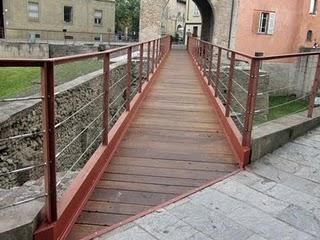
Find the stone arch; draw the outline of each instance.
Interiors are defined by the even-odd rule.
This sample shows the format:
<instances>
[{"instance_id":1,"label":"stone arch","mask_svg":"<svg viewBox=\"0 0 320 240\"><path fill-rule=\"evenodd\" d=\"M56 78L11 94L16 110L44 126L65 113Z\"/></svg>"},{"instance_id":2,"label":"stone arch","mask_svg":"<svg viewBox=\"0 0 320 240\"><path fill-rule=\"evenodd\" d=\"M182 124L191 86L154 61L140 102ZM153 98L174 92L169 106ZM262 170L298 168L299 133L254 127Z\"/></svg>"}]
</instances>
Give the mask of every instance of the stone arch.
<instances>
[{"instance_id":1,"label":"stone arch","mask_svg":"<svg viewBox=\"0 0 320 240\"><path fill-rule=\"evenodd\" d=\"M201 39L207 41L212 42L212 39L214 31L214 8L211 1L209 0L193 0L194 4L195 3L199 10L202 18L201 38Z\"/></svg>"}]
</instances>

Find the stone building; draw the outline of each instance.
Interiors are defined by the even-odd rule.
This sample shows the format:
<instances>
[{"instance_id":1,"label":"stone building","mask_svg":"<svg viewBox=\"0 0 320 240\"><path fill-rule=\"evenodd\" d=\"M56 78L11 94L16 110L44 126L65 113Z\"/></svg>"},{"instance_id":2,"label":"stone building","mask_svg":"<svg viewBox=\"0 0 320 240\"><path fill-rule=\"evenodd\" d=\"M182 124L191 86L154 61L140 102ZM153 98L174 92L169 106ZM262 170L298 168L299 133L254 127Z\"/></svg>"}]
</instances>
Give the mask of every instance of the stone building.
<instances>
[{"instance_id":1,"label":"stone building","mask_svg":"<svg viewBox=\"0 0 320 240\"><path fill-rule=\"evenodd\" d=\"M320 43L320 18L318 15L318 0L270 0L266 1L256 0L193 0L194 4L198 7L202 20L201 33L199 28L198 31L202 39L225 47L229 47L253 55L257 52L268 55L297 52L303 47L312 47L315 42ZM159 36L161 32L160 29L161 15L167 0L141 0L141 8L140 31L141 40L145 40L150 38ZM193 32L193 28L189 30ZM186 22L188 26L188 20Z\"/></svg>"},{"instance_id":2,"label":"stone building","mask_svg":"<svg viewBox=\"0 0 320 240\"><path fill-rule=\"evenodd\" d=\"M115 0L26 0L0 0L0 12L4 13L0 15L0 38L4 38L8 40L27 40L32 42L38 40L64 40L87 41L97 41L102 40L106 41L109 35L114 32L115 18Z\"/></svg>"},{"instance_id":3,"label":"stone building","mask_svg":"<svg viewBox=\"0 0 320 240\"><path fill-rule=\"evenodd\" d=\"M186 44L188 34L189 35L191 35L195 37L199 37L201 32L202 20L200 12L198 8L195 3L191 0L187 0L186 9L186 22L185 27L185 42Z\"/></svg>"},{"instance_id":4,"label":"stone building","mask_svg":"<svg viewBox=\"0 0 320 240\"><path fill-rule=\"evenodd\" d=\"M230 29L234 32L234 28L229 28L232 24L234 17L230 16L236 15L236 11L231 11L234 9L237 2L236 0L232 1L228 0L194 0L194 2L198 8L204 24L202 25L201 30L199 28L199 35L201 35L202 39L224 45L227 43L228 45L232 43L234 34L233 32L230 35ZM141 0L140 25L140 40L145 40L158 37L161 33L161 17L165 9L168 0Z\"/></svg>"},{"instance_id":5,"label":"stone building","mask_svg":"<svg viewBox=\"0 0 320 240\"><path fill-rule=\"evenodd\" d=\"M177 35L181 38L183 38L184 33L186 9L186 1L184 0L168 0L166 4L162 13L161 18L161 34L164 35L168 34L173 36L177 36Z\"/></svg>"}]
</instances>

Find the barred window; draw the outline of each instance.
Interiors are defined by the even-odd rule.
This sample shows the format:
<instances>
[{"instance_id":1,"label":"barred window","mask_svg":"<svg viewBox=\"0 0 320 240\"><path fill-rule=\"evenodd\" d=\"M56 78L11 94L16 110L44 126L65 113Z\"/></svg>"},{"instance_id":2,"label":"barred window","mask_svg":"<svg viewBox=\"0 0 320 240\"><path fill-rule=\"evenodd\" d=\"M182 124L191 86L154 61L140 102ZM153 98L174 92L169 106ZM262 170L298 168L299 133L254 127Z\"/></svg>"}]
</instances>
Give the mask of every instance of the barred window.
<instances>
[{"instance_id":1,"label":"barred window","mask_svg":"<svg viewBox=\"0 0 320 240\"><path fill-rule=\"evenodd\" d=\"M94 17L94 24L98 24L101 25L102 23L102 11L100 10L95 10Z\"/></svg>"},{"instance_id":2,"label":"barred window","mask_svg":"<svg viewBox=\"0 0 320 240\"><path fill-rule=\"evenodd\" d=\"M28 2L28 18L32 20L39 20L39 3L35 2Z\"/></svg>"}]
</instances>

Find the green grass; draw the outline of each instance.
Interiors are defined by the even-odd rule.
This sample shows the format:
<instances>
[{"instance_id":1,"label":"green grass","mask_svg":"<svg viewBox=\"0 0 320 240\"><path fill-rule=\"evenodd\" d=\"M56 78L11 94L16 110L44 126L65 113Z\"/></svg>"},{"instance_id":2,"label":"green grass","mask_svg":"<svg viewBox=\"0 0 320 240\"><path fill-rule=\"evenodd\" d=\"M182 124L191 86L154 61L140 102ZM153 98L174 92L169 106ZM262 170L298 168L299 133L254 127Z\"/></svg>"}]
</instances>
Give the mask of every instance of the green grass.
<instances>
[{"instance_id":1,"label":"green grass","mask_svg":"<svg viewBox=\"0 0 320 240\"><path fill-rule=\"evenodd\" d=\"M29 91L30 88L34 85L35 85L35 82L39 82L40 70L39 68L24 68L16 67L12 68L4 67L0 69L0 97L12 96L23 91Z\"/></svg>"},{"instance_id":2,"label":"green grass","mask_svg":"<svg viewBox=\"0 0 320 240\"><path fill-rule=\"evenodd\" d=\"M269 107L271 108L266 118L259 118L259 117L255 119L255 125L261 124L265 122L269 121L286 116L292 114L300 112L306 110L308 106L308 101L301 99L302 100L297 100L296 96L292 95L288 96L271 96L269 99ZM289 104L284 104L287 103ZM281 105L283 106L278 106Z\"/></svg>"},{"instance_id":3,"label":"green grass","mask_svg":"<svg viewBox=\"0 0 320 240\"><path fill-rule=\"evenodd\" d=\"M308 101L304 100L297 100L296 96L292 95L290 96L278 96L270 97L269 101L270 101L269 105L271 108L274 107L276 108L271 109L268 115L268 121L276 119L290 114L302 111L306 109L308 105ZM284 105L280 107L275 107L277 106L288 102L292 102L291 103Z\"/></svg>"},{"instance_id":4,"label":"green grass","mask_svg":"<svg viewBox=\"0 0 320 240\"><path fill-rule=\"evenodd\" d=\"M24 96L32 94L39 93L40 87L40 68L23 67L16 67L12 68L4 67L0 69L0 97L20 96ZM80 61L60 65L55 67L55 85L70 81L78 77L100 69L102 68L102 62L95 59Z\"/></svg>"}]
</instances>

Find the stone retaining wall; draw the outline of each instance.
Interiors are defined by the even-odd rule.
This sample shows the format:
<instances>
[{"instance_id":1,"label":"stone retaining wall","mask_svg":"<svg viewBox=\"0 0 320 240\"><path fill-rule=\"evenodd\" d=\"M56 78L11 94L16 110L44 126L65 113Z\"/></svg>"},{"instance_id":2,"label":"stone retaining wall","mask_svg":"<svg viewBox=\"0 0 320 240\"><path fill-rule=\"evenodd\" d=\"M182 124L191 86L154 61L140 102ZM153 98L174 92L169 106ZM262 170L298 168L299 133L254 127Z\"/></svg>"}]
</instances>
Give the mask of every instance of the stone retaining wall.
<instances>
[{"instance_id":1,"label":"stone retaining wall","mask_svg":"<svg viewBox=\"0 0 320 240\"><path fill-rule=\"evenodd\" d=\"M24 58L41 59L48 58L49 56L49 49L48 44L36 43L28 43L10 42L0 41L0 58Z\"/></svg>"},{"instance_id":2,"label":"stone retaining wall","mask_svg":"<svg viewBox=\"0 0 320 240\"><path fill-rule=\"evenodd\" d=\"M102 92L103 88L102 75L102 69L56 87L55 91L60 93L56 95L56 111L55 120L57 124L70 116L86 104L96 98L94 102L56 129L56 152L57 154L69 144L71 145L57 157L57 171L62 172L68 170L74 163L74 169L78 169L85 163L95 150L100 143L100 138L95 139L102 130L102 96L98 97ZM29 166L42 164L42 136L38 135L29 137L5 141L0 141L0 188L9 188L15 186L21 185L27 181L41 177L44 169L40 167L20 173L8 175L3 175L4 173ZM16 102L0 106L0 112L3 113L0 118L0 139L31 132L35 133L41 131L41 102L37 100L33 100L24 103ZM125 95L123 91L126 85L126 77L121 82L113 87L110 93L110 102L114 102L110 110L111 117L118 113L113 119L111 126L117 119L124 110L118 111L120 105L122 107L125 100ZM111 85L116 82L125 75L126 65L118 62L111 65ZM136 65L140 62L133 62L133 75L132 89L136 89L137 83L137 69ZM113 100L120 94L121 95L115 102ZM87 150L87 154L81 155L85 150ZM82 160L75 164L75 163L81 157ZM95 144L91 145L94 140L96 140ZM88 124L95 120L91 125Z\"/></svg>"}]
</instances>

